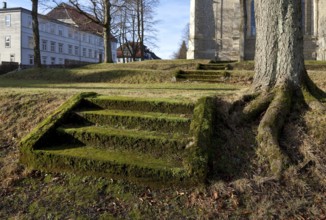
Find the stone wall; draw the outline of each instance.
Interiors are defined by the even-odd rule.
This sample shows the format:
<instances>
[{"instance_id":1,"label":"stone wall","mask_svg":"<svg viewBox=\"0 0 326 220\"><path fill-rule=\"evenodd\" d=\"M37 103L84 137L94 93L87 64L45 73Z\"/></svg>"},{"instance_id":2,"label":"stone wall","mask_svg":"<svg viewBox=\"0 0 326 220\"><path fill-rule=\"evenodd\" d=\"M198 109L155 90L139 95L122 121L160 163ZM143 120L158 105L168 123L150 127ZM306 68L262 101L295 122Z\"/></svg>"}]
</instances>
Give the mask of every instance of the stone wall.
<instances>
[{"instance_id":1,"label":"stone wall","mask_svg":"<svg viewBox=\"0 0 326 220\"><path fill-rule=\"evenodd\" d=\"M326 60L326 1L324 0L316 0L316 1L318 4L318 12L316 16L315 14L316 19L318 22L318 26L316 31L318 35L317 46L318 44L317 56L317 60Z\"/></svg>"},{"instance_id":2,"label":"stone wall","mask_svg":"<svg viewBox=\"0 0 326 220\"><path fill-rule=\"evenodd\" d=\"M190 31L190 39L187 59L197 59L238 60L240 55L240 33L241 11L239 0L191 0ZM305 8L304 35L304 53L305 59L310 59L326 60L326 0L306 0ZM246 4L247 11L246 34L244 45L244 59L249 60L254 59L255 51L255 36L252 31L251 22L251 0L248 0Z\"/></svg>"}]
</instances>

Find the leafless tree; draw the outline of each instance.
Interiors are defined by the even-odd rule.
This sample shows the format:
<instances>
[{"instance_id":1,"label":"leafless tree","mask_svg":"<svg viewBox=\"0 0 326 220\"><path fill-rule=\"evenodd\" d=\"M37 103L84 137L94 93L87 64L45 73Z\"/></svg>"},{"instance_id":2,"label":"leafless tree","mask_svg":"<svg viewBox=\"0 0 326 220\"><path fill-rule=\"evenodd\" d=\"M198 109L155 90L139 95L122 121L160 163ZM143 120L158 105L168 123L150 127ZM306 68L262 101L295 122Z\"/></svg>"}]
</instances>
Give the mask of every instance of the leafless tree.
<instances>
[{"instance_id":1,"label":"leafless tree","mask_svg":"<svg viewBox=\"0 0 326 220\"><path fill-rule=\"evenodd\" d=\"M185 27L182 32L181 41L181 42L177 51L173 53L172 58L173 59L186 59L187 57L188 43L190 38L189 27L189 22Z\"/></svg>"},{"instance_id":2,"label":"leafless tree","mask_svg":"<svg viewBox=\"0 0 326 220\"><path fill-rule=\"evenodd\" d=\"M150 39L155 38L149 35L155 31L155 24L156 22L153 15L155 8L159 2L158 0L126 0L120 9L118 13L120 18L116 26L118 28L117 32L123 56L125 51L134 60L136 59L136 55L140 53L141 60L144 60L144 51L146 47L144 42L150 44Z\"/></svg>"},{"instance_id":3,"label":"leafless tree","mask_svg":"<svg viewBox=\"0 0 326 220\"><path fill-rule=\"evenodd\" d=\"M104 50L104 62L109 63L113 63L112 52L111 41L112 21L112 17L119 2L118 0L87 0L83 1L77 0L69 0L69 3L76 8L79 12L85 16L91 21L99 25L103 28Z\"/></svg>"},{"instance_id":4,"label":"leafless tree","mask_svg":"<svg viewBox=\"0 0 326 220\"><path fill-rule=\"evenodd\" d=\"M33 31L34 47L34 66L38 68L41 68L42 66L41 62L40 45L40 36L39 31L38 12L38 7L39 1L37 0L31 0L32 2L32 27Z\"/></svg>"}]
</instances>

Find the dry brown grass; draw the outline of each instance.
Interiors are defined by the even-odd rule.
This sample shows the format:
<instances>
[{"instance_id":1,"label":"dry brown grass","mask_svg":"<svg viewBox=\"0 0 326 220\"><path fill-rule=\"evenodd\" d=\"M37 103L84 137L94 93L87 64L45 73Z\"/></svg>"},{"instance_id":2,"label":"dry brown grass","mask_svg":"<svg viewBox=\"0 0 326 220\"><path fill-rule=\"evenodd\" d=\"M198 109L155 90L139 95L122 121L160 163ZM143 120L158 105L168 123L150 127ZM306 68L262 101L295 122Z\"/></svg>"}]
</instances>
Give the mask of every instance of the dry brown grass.
<instances>
[{"instance_id":1,"label":"dry brown grass","mask_svg":"<svg viewBox=\"0 0 326 220\"><path fill-rule=\"evenodd\" d=\"M17 147L19 141L27 134L50 113L66 100L67 95L58 95L54 93L38 92L29 92L25 93L2 91L0 94L0 135L0 148L1 152L0 163L0 178L1 182L0 186L7 189L11 184L13 182L20 178L19 176L23 174L23 169L19 164L19 151Z\"/></svg>"},{"instance_id":2,"label":"dry brown grass","mask_svg":"<svg viewBox=\"0 0 326 220\"><path fill-rule=\"evenodd\" d=\"M146 85L141 86L98 84L76 84L74 88L69 84L46 85L29 88L16 88L22 86L21 83L11 88L0 88L0 197L0 218L35 219L74 219L81 218L88 219L109 218L134 219L280 219L326 219L326 117L325 112L320 112L301 106L296 106L286 123L281 135L280 145L291 157L291 162L284 172L280 180L264 178L264 167L260 167L255 152L257 145L255 137L259 120L240 125L236 114L229 118L229 109L236 98L229 95L235 91L220 91L217 87L207 86L208 90L204 90L205 85L188 84ZM176 99L196 100L200 96L216 93L222 96L219 105L220 113L217 120L216 153L208 185L191 188L179 188L153 189L109 178L83 177L72 174L63 174L27 171L18 163L19 159L17 144L32 128L69 97L77 92L91 90L110 95L128 96L165 97ZM326 81L325 72L314 71L309 73L320 87L326 90Z\"/></svg>"}]
</instances>

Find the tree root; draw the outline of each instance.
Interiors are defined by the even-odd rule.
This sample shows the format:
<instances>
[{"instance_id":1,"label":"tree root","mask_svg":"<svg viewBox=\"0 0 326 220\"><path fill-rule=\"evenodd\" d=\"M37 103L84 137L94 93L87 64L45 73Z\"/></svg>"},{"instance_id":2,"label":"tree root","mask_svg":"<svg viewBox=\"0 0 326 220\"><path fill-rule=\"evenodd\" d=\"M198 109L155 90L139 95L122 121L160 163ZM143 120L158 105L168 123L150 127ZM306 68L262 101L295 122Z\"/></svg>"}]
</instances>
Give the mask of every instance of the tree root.
<instances>
[{"instance_id":1,"label":"tree root","mask_svg":"<svg viewBox=\"0 0 326 220\"><path fill-rule=\"evenodd\" d=\"M265 93L260 95L246 106L243 111L243 116L245 120L250 120L256 117L265 112L261 120L258 129L257 138L258 145L257 154L260 160L261 164L269 163L269 171L271 172L271 176L279 178L285 165L289 159L287 157L282 151L279 144L278 139L280 132L283 127L285 120L287 116L290 112L292 104L292 90L287 88L274 88L271 92Z\"/></svg>"},{"instance_id":2,"label":"tree root","mask_svg":"<svg viewBox=\"0 0 326 220\"><path fill-rule=\"evenodd\" d=\"M294 89L289 86L280 87L276 87L271 91L262 93L254 99L247 103L242 112L242 116L245 121L254 120L262 115L263 115L258 127L256 139L258 144L258 147L256 152L262 166L268 166L268 175L277 178L281 178L282 172L290 162L289 157L285 151L281 149L279 142L279 137L284 125L286 119L291 112L293 103L301 103L300 106L308 104L308 106L314 110L326 111L326 107L319 101L326 97L326 94L315 85L308 77L304 85L301 90Z\"/></svg>"},{"instance_id":3,"label":"tree root","mask_svg":"<svg viewBox=\"0 0 326 220\"><path fill-rule=\"evenodd\" d=\"M291 109L292 97L292 93L290 89L284 88L275 88L273 92L272 100L269 105L259 125L258 130L257 139L259 146L257 152L261 162L268 162L271 173L273 176L278 177L280 176L283 169L288 160L287 156L281 151L279 144L278 139L280 132L283 127L285 120ZM255 105L260 106L265 106L268 102L264 99L260 99L262 104Z\"/></svg>"}]
</instances>

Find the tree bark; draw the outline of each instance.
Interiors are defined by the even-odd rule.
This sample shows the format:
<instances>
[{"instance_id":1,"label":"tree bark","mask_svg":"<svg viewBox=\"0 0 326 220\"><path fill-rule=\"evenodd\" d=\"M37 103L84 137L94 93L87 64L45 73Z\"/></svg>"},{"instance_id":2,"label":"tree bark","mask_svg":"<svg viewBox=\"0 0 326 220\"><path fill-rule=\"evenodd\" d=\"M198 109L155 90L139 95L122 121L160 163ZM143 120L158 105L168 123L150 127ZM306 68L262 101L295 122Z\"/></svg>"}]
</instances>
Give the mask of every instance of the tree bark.
<instances>
[{"instance_id":1,"label":"tree bark","mask_svg":"<svg viewBox=\"0 0 326 220\"><path fill-rule=\"evenodd\" d=\"M104 16L103 35L104 41L105 59L105 63L113 63L112 55L111 38L111 5L110 1L106 1L106 2L104 5Z\"/></svg>"},{"instance_id":2,"label":"tree bark","mask_svg":"<svg viewBox=\"0 0 326 220\"><path fill-rule=\"evenodd\" d=\"M144 48L145 50L144 45L144 12L145 14L144 7L144 0L141 0L141 6L140 4L141 14L141 32L140 43L141 59L143 62L144 58Z\"/></svg>"},{"instance_id":3,"label":"tree bark","mask_svg":"<svg viewBox=\"0 0 326 220\"><path fill-rule=\"evenodd\" d=\"M42 66L41 62L40 45L39 25L38 20L38 0L32 0L32 27L33 31L34 47L34 67L41 68Z\"/></svg>"},{"instance_id":4,"label":"tree bark","mask_svg":"<svg viewBox=\"0 0 326 220\"><path fill-rule=\"evenodd\" d=\"M284 85L299 88L302 83L302 77L305 71L303 52L303 37L301 21L302 14L301 7L297 0L255 0L256 25L257 33L256 40L255 73L253 85L255 90L267 91L275 87Z\"/></svg>"}]
</instances>

